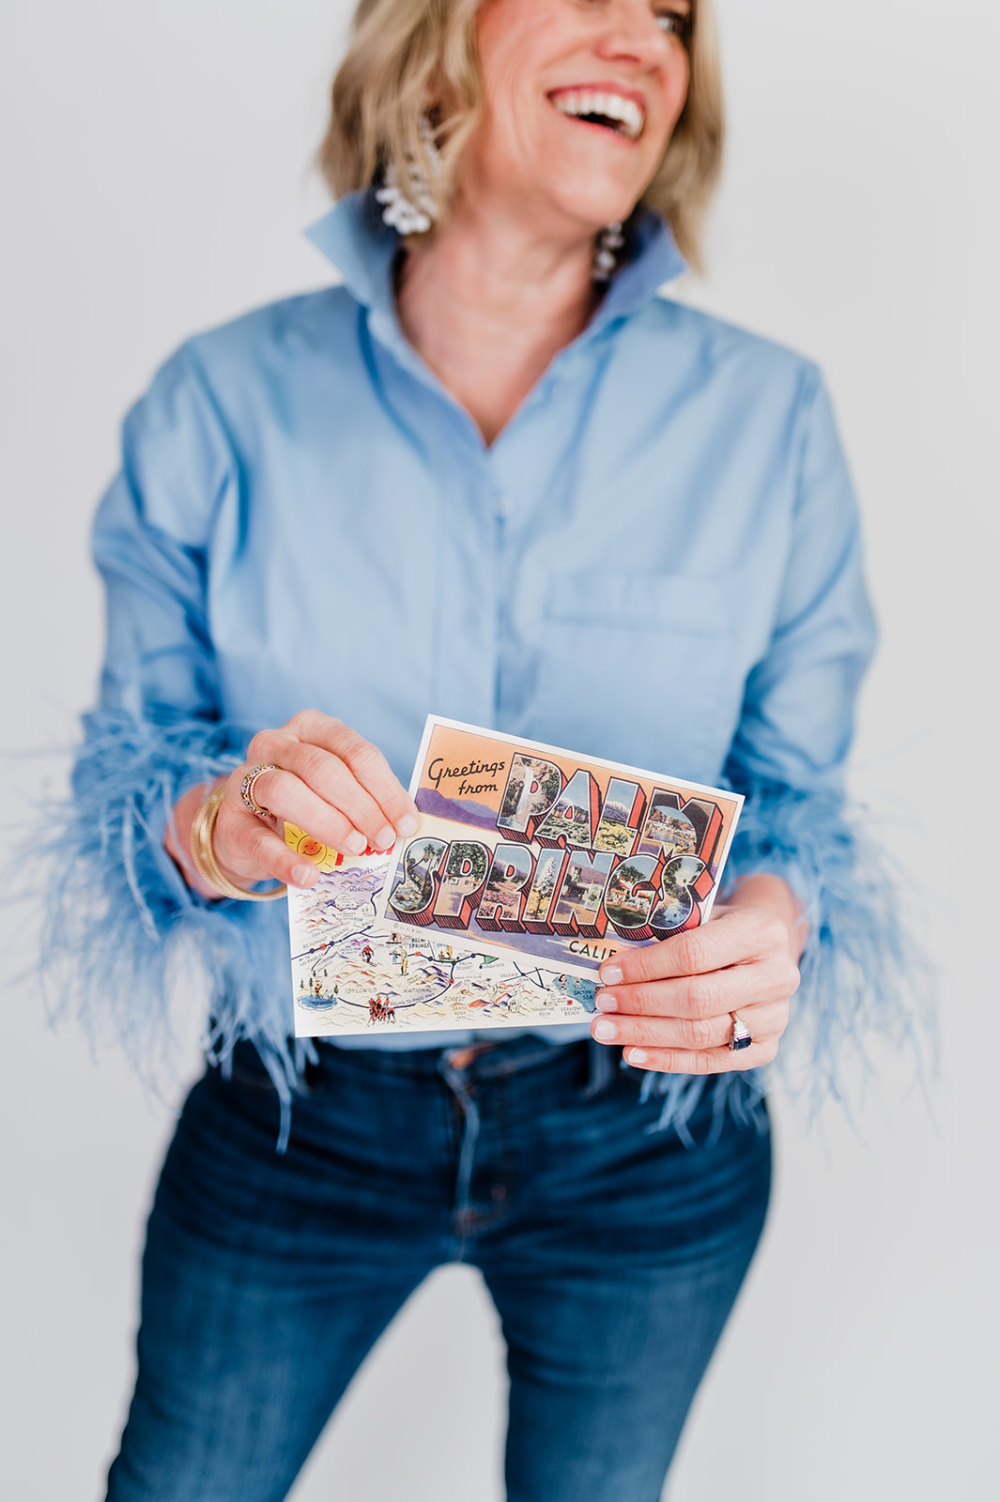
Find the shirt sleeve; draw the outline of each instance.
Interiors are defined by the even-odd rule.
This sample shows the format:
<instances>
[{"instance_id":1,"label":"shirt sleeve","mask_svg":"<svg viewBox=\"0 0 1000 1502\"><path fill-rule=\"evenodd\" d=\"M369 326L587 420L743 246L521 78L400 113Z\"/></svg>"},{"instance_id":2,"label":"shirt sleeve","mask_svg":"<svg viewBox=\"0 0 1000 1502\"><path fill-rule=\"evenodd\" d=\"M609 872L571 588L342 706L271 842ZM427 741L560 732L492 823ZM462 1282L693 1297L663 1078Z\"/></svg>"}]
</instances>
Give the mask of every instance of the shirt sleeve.
<instances>
[{"instance_id":1,"label":"shirt sleeve","mask_svg":"<svg viewBox=\"0 0 1000 1502\"><path fill-rule=\"evenodd\" d=\"M922 962L899 917L896 876L886 855L870 831L866 810L852 807L845 793L845 767L853 736L857 692L876 645L876 629L863 575L862 541L856 501L826 391L817 374L803 399L797 496L783 586L767 650L748 676L741 718L727 765L728 780L746 799L726 872L730 888L740 877L763 871L783 876L801 901L810 932L801 964L802 979L789 1036L807 1042L814 1094L844 1094L841 1075L846 1057L874 1030L895 1037L912 1030L915 997L922 989Z\"/></svg>"},{"instance_id":2,"label":"shirt sleeve","mask_svg":"<svg viewBox=\"0 0 1000 1502\"><path fill-rule=\"evenodd\" d=\"M741 719L728 763L730 774L741 787L767 782L807 791L840 790L854 729L854 709L859 686L875 650L876 628L863 577L861 533L856 502L825 389L817 380L806 402L799 460L798 494L784 579L768 650L748 676Z\"/></svg>"},{"instance_id":3,"label":"shirt sleeve","mask_svg":"<svg viewBox=\"0 0 1000 1502\"><path fill-rule=\"evenodd\" d=\"M185 347L162 368L145 397L128 413L123 428L123 465L99 506L93 532L93 556L106 588L106 647L97 708L84 720L86 738L76 763L74 785L78 801L96 793L103 783L116 800L130 787L133 805L158 853L173 802L193 783L212 780L238 763L248 735L223 722L207 612L207 557L213 519L225 490L236 483L236 465L190 352ZM164 856L163 876L171 886L172 863Z\"/></svg>"},{"instance_id":4,"label":"shirt sleeve","mask_svg":"<svg viewBox=\"0 0 1000 1502\"><path fill-rule=\"evenodd\" d=\"M235 462L189 351L183 349L160 371L147 395L129 412L123 427L123 466L99 507L93 537L94 559L105 583L107 604L107 644L100 699L103 711L126 711L159 724L219 721L220 709L206 603L208 541L222 495L237 483Z\"/></svg>"},{"instance_id":5,"label":"shirt sleeve","mask_svg":"<svg viewBox=\"0 0 1000 1502\"><path fill-rule=\"evenodd\" d=\"M75 1010L92 1025L106 1020L141 1070L169 1050L171 1001L182 961L207 974L210 1018L205 1044L210 1055L225 1060L240 1037L253 1036L286 1103L295 1071L289 1019L279 1001L288 995L283 903L207 902L189 889L162 845L177 797L196 783L212 781L241 762L252 731L224 721L207 613L207 559L213 523L226 490L239 484L239 467L191 349L185 347L166 364L124 422L122 467L99 507L94 530L94 557L107 591L107 644L98 705L84 720L84 739L75 759L72 799L52 812L49 840L52 858L43 965L59 1011Z\"/></svg>"}]
</instances>

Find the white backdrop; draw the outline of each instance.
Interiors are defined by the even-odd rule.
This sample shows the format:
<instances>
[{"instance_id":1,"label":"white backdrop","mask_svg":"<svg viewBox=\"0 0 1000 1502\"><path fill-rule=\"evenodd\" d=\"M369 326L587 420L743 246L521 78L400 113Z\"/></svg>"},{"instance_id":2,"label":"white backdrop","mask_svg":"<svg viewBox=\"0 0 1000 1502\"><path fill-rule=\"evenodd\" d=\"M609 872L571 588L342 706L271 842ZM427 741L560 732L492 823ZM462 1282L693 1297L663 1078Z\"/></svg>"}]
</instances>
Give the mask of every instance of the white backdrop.
<instances>
[{"instance_id":1,"label":"white backdrop","mask_svg":"<svg viewBox=\"0 0 1000 1502\"><path fill-rule=\"evenodd\" d=\"M993 1496L999 1469L995 1005L990 798L975 783L995 771L995 663L996 450L986 423L998 393L995 159L1000 21L994 0L871 0L852 8L792 0L720 0L733 136L728 171L713 224L710 277L682 295L807 351L826 368L866 512L871 577L885 640L863 700L855 782L862 795L899 815L891 843L924 888L926 925L942 968L943 1069L929 1109L888 1060L880 1100L862 1113L860 1138L834 1109L809 1133L796 1109L777 1104L778 1188L766 1240L688 1427L668 1492L672 1502L843 1502ZM298 230L325 202L307 167L322 124L326 82L345 28L345 0L9 0L0 19L2 478L3 746L14 749L67 743L93 689L101 642L100 595L84 551L94 501L116 464L117 421L162 358L189 332L329 276ZM92 1061L77 1032L49 1033L30 977L5 992L0 1070L3 1316L0 1487L21 1502L96 1498L129 1393L141 1224L171 1120L167 1106L148 1101L114 1053ZM502 1356L494 1320L473 1273L447 1270L421 1291L362 1371L295 1492L295 1502L494 1502L501 1496ZM60 765L5 761L0 818L9 823ZM12 974L31 951L25 915L4 913L4 954Z\"/></svg>"}]
</instances>

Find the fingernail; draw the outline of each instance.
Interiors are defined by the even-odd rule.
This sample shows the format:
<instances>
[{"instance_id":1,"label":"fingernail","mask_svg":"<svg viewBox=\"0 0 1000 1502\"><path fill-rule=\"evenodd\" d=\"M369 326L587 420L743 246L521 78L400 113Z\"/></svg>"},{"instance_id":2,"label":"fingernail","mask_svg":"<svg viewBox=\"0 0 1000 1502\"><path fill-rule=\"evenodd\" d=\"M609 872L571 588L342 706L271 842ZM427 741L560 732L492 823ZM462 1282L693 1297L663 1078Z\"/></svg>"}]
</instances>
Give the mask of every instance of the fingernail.
<instances>
[{"instance_id":1,"label":"fingernail","mask_svg":"<svg viewBox=\"0 0 1000 1502\"><path fill-rule=\"evenodd\" d=\"M315 884L319 877L319 873L316 867L311 864L296 865L292 872L292 884L297 887L302 888L310 887Z\"/></svg>"},{"instance_id":2,"label":"fingernail","mask_svg":"<svg viewBox=\"0 0 1000 1502\"><path fill-rule=\"evenodd\" d=\"M388 850L395 844L396 834L391 826L387 825L381 829L374 841L375 848L381 852Z\"/></svg>"},{"instance_id":3,"label":"fingernail","mask_svg":"<svg viewBox=\"0 0 1000 1502\"><path fill-rule=\"evenodd\" d=\"M610 1013L617 1012L618 1008L617 999L614 994L608 991L601 991L596 994L595 1003L598 1010L605 1013Z\"/></svg>"},{"instance_id":4,"label":"fingernail","mask_svg":"<svg viewBox=\"0 0 1000 1502\"><path fill-rule=\"evenodd\" d=\"M617 1035L617 1026L611 1019L603 1018L594 1025L593 1036L597 1041L606 1042L613 1042Z\"/></svg>"},{"instance_id":5,"label":"fingernail","mask_svg":"<svg viewBox=\"0 0 1000 1502\"><path fill-rule=\"evenodd\" d=\"M365 852L368 846L368 843L364 836L357 832L353 832L348 835L344 841L345 848L349 853L356 854L361 854Z\"/></svg>"},{"instance_id":6,"label":"fingernail","mask_svg":"<svg viewBox=\"0 0 1000 1502\"><path fill-rule=\"evenodd\" d=\"M640 1065L646 1063L648 1059L647 1051L641 1048L631 1048L625 1055L627 1063Z\"/></svg>"},{"instance_id":7,"label":"fingernail","mask_svg":"<svg viewBox=\"0 0 1000 1502\"><path fill-rule=\"evenodd\" d=\"M605 965L600 972L600 978L603 984L607 986L614 986L622 983L623 979L623 974L620 968L615 965Z\"/></svg>"},{"instance_id":8,"label":"fingernail","mask_svg":"<svg viewBox=\"0 0 1000 1502\"><path fill-rule=\"evenodd\" d=\"M419 821L414 815L407 815L398 821L396 828L397 835L401 838L405 838L415 833L419 826Z\"/></svg>"}]
</instances>

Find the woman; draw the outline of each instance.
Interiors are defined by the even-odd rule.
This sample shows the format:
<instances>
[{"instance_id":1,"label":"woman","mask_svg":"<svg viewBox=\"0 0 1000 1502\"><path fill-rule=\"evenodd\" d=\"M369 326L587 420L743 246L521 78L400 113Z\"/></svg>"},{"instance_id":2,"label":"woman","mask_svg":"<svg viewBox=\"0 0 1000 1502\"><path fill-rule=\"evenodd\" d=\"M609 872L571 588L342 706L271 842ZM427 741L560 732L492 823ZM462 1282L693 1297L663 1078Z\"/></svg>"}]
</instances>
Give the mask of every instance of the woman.
<instances>
[{"instance_id":1,"label":"woman","mask_svg":"<svg viewBox=\"0 0 1000 1502\"><path fill-rule=\"evenodd\" d=\"M55 926L77 925L84 999L111 996L137 1053L164 1010L171 956L195 941L213 980L208 1072L188 1098L159 1186L146 1244L138 1384L108 1497L253 1502L284 1497L354 1370L411 1291L440 1262L465 1259L480 1267L503 1320L511 1379L507 1482L511 1502L650 1502L658 1496L689 1405L745 1274L763 1224L769 1185L768 1123L751 1071L775 1058L805 946L816 1072L838 1027L839 953L867 960L840 790L856 689L873 647L854 502L820 377L805 360L655 295L697 252L697 224L720 167L721 92L706 0L363 0L335 89L323 164L341 203L311 234L343 274L344 285L275 305L186 344L126 420L123 469L98 514L95 553L109 590L108 650L100 703L78 764L71 873ZM749 797L727 902L710 924L606 965L590 1031L382 1038L295 1052L282 912L256 884L314 881L279 837L284 818L344 851L386 847L417 827L405 781L427 711L708 783L726 779ZM189 854L207 796L224 785L209 883ZM271 817L257 818L241 794L244 777L263 766L253 793ZM736 1011L753 1040L734 1050Z\"/></svg>"}]
</instances>

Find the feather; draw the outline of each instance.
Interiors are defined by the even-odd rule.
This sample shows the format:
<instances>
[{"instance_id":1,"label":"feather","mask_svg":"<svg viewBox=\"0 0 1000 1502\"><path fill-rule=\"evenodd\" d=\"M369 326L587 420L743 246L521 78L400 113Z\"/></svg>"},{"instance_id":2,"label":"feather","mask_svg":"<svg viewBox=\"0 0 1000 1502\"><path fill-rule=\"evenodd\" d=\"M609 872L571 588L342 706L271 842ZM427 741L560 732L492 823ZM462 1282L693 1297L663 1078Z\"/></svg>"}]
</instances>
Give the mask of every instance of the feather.
<instances>
[{"instance_id":1,"label":"feather","mask_svg":"<svg viewBox=\"0 0 1000 1502\"><path fill-rule=\"evenodd\" d=\"M154 1086L176 1051L171 1013L180 990L195 988L209 999L202 1043L209 1061L226 1069L239 1039L254 1041L279 1095L282 1108L281 1138L287 1142L293 1089L313 1046L290 1038L292 1027L285 905L206 901L190 891L161 844L177 798L194 784L213 781L240 763L248 736L231 727L194 721L161 725L120 712L102 712L85 717L86 739L77 756L73 779L74 798L44 808L44 838L32 840L32 854L46 864L46 899L41 951L41 980L51 1019L76 1015L93 1039L110 1030L138 1072Z\"/></svg>"},{"instance_id":2,"label":"feather","mask_svg":"<svg viewBox=\"0 0 1000 1502\"><path fill-rule=\"evenodd\" d=\"M928 1050L935 1051L934 971L907 917L905 881L885 845L876 838L877 820L871 809L852 805L833 791L807 793L766 785L753 789L741 817L729 867L729 882L753 871L772 871L784 877L802 902L810 934L800 963L801 983L783 1051L786 1081L796 1060L806 1066L807 1092L815 1109L828 1095L849 1105L851 1061L859 1063L865 1076L871 1069L869 1043L880 1038L911 1057L918 1076L925 1072Z\"/></svg>"},{"instance_id":3,"label":"feather","mask_svg":"<svg viewBox=\"0 0 1000 1502\"><path fill-rule=\"evenodd\" d=\"M804 1095L813 1116L829 1097L850 1111L859 1072L863 1087L874 1072L870 1045L881 1038L911 1057L917 1079L926 1077L928 1054L935 1051L932 967L907 923L903 901L904 881L885 848L873 837L874 817L867 808L851 808L842 796L832 791L805 792L770 783L750 787L730 854L722 900L744 876L768 871L785 879L801 901L809 935L800 963L801 980L776 1063L765 1069L716 1077L716 1102L739 1119L754 1116L754 1101L777 1079L788 1092ZM652 1076L646 1095L662 1096L664 1105L658 1128L673 1127L683 1136L706 1085L703 1077ZM746 1096L731 1082L746 1079Z\"/></svg>"}]
</instances>

